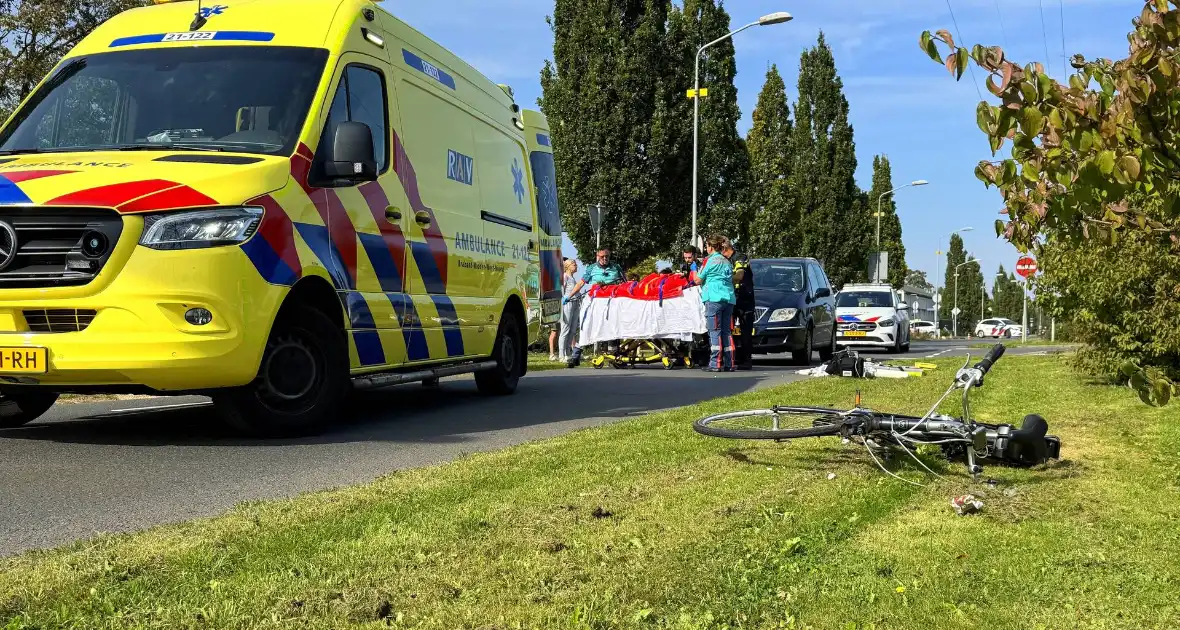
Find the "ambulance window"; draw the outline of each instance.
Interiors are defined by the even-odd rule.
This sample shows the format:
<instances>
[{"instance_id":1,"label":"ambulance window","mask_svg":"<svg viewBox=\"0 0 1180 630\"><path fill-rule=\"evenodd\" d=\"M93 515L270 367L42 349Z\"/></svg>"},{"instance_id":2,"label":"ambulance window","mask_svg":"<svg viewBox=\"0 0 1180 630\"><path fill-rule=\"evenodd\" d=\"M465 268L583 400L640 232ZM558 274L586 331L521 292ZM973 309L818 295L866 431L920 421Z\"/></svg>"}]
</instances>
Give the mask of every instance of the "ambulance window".
<instances>
[{"instance_id":1,"label":"ambulance window","mask_svg":"<svg viewBox=\"0 0 1180 630\"><path fill-rule=\"evenodd\" d=\"M35 133L35 143L38 148L47 148L59 146L80 146L117 143L120 139L115 136L117 108L121 94L118 84L111 80L95 77L79 77L63 87L63 93L53 109L38 123Z\"/></svg>"},{"instance_id":2,"label":"ambulance window","mask_svg":"<svg viewBox=\"0 0 1180 630\"><path fill-rule=\"evenodd\" d=\"M379 173L384 172L389 162L388 139L388 110L384 80L381 74L371 69L360 66L348 66L342 78L330 109L321 146L325 146L326 135L337 123L347 121L365 123L373 133L375 156Z\"/></svg>"},{"instance_id":3,"label":"ambulance window","mask_svg":"<svg viewBox=\"0 0 1180 630\"><path fill-rule=\"evenodd\" d=\"M541 229L548 236L561 237L561 223L557 193L557 187L553 154L542 151L533 151L530 156L530 163L536 188L538 213L538 218Z\"/></svg>"}]
</instances>

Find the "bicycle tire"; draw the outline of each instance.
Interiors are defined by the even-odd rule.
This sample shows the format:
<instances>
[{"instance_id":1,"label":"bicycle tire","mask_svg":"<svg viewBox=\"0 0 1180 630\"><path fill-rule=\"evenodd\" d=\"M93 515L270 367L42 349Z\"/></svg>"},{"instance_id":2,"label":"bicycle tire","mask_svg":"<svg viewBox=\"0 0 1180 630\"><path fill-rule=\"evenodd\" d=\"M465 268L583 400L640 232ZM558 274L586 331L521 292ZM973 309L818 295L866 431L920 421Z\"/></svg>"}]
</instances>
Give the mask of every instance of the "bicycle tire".
<instances>
[{"instance_id":1,"label":"bicycle tire","mask_svg":"<svg viewBox=\"0 0 1180 630\"><path fill-rule=\"evenodd\" d=\"M778 429L779 430L749 428L743 429L718 427L713 425L715 421L739 417L768 416L777 413L781 415L799 414L839 416L847 412L832 409L813 407L779 407L772 409L750 410L711 415L694 421L693 429L697 432L705 436L731 439L766 440L779 440L810 437L821 437L839 435L843 421L825 425L802 428Z\"/></svg>"}]
</instances>

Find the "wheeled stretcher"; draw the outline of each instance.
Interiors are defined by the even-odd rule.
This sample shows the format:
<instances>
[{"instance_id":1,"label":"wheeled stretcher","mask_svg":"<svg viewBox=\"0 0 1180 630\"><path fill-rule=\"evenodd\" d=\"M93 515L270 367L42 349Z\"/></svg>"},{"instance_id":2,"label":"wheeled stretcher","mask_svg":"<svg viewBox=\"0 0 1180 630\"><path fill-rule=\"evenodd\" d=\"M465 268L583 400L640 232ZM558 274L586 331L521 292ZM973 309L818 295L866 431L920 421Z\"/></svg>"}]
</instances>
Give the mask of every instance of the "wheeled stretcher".
<instances>
[{"instance_id":1,"label":"wheeled stretcher","mask_svg":"<svg viewBox=\"0 0 1180 630\"><path fill-rule=\"evenodd\" d=\"M638 365L660 364L667 369L692 366L694 350L700 338L708 332L699 287L689 286L683 278L666 274L654 274L639 281L592 289L583 299L578 345L583 347L607 343L609 351L595 355L590 364L598 369L607 365L617 368L627 368Z\"/></svg>"}]
</instances>

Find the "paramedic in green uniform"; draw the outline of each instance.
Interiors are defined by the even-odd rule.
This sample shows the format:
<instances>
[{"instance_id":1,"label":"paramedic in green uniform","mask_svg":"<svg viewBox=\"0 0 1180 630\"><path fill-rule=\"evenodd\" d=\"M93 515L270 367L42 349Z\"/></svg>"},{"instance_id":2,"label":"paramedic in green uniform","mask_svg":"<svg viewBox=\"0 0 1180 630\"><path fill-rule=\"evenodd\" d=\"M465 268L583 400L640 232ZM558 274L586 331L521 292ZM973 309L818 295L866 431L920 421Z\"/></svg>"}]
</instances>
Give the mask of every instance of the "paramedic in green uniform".
<instances>
[{"instance_id":1,"label":"paramedic in green uniform","mask_svg":"<svg viewBox=\"0 0 1180 630\"><path fill-rule=\"evenodd\" d=\"M625 279L623 270L615 263L611 262L610 257L611 253L609 249L602 249L597 252L595 264L588 265L582 277L570 292L563 297L563 305L579 293L584 286L610 285L621 284ZM575 368L580 362L583 348L579 345L575 350L567 365Z\"/></svg>"}]
</instances>

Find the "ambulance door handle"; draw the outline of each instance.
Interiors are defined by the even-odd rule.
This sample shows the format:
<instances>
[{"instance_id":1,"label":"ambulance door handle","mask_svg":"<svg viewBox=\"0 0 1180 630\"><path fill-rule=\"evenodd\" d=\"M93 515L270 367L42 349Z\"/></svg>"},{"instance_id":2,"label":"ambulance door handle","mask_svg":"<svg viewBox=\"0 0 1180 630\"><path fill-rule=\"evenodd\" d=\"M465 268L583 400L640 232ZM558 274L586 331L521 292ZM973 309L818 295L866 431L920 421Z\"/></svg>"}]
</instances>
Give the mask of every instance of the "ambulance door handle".
<instances>
[{"instance_id":1,"label":"ambulance door handle","mask_svg":"<svg viewBox=\"0 0 1180 630\"><path fill-rule=\"evenodd\" d=\"M402 218L402 214L399 208L390 206L386 208L385 213L386 217L390 219L400 221Z\"/></svg>"},{"instance_id":2,"label":"ambulance door handle","mask_svg":"<svg viewBox=\"0 0 1180 630\"><path fill-rule=\"evenodd\" d=\"M422 211L417 211L415 214L415 221L422 225L428 225L431 223L431 219L429 213Z\"/></svg>"},{"instance_id":3,"label":"ambulance door handle","mask_svg":"<svg viewBox=\"0 0 1180 630\"><path fill-rule=\"evenodd\" d=\"M533 240L529 240L528 243L528 249L531 250L535 250L536 248L536 244Z\"/></svg>"}]
</instances>

